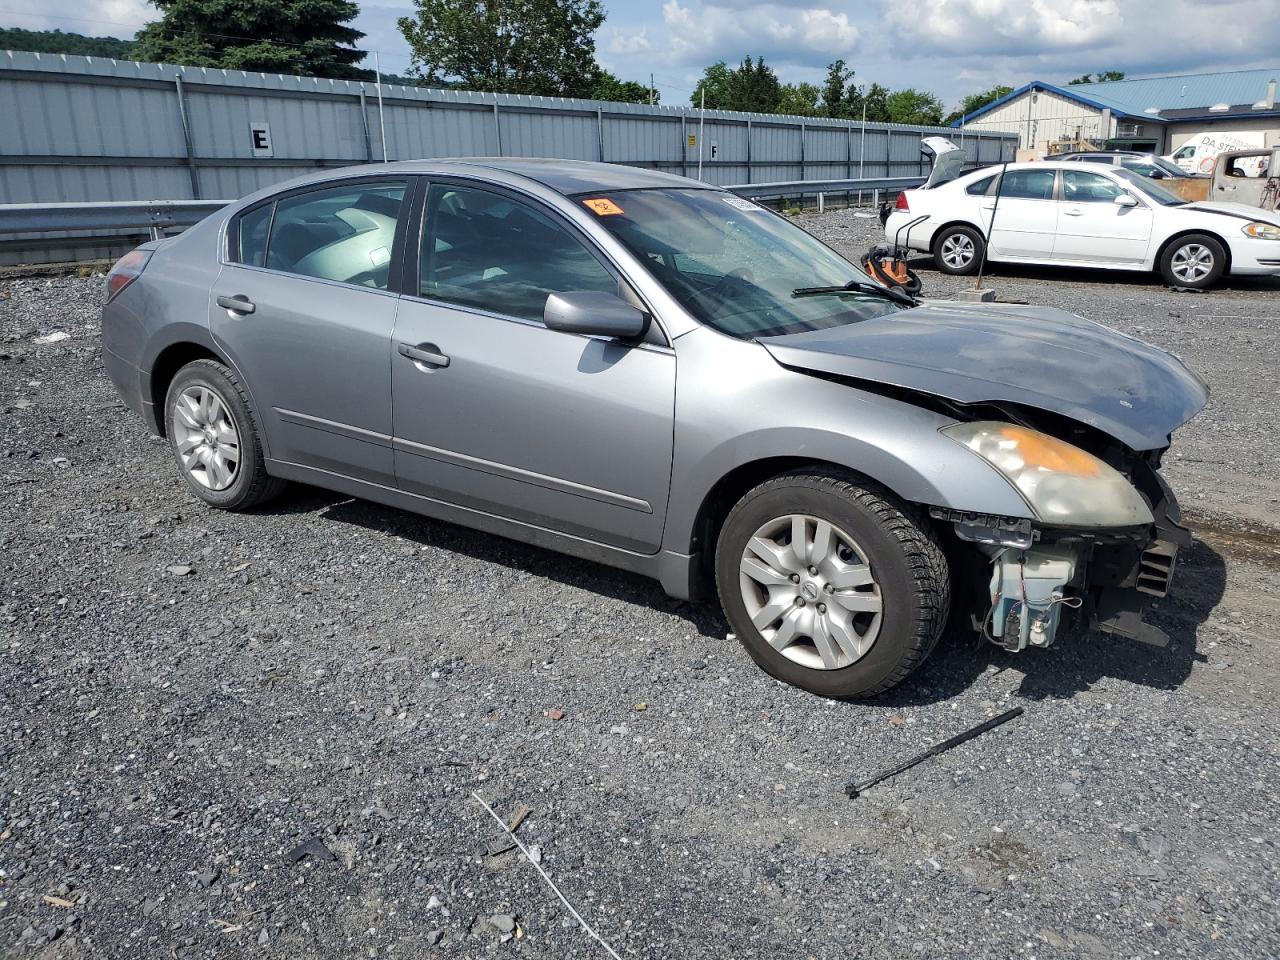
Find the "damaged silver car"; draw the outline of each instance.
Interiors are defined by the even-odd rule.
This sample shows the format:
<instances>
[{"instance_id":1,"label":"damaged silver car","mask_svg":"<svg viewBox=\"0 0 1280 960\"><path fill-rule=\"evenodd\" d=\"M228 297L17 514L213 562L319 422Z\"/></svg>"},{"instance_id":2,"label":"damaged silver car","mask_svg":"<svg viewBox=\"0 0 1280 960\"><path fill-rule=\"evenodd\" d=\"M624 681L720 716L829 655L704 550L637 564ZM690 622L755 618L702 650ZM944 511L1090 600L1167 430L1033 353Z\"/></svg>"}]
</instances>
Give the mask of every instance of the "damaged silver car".
<instances>
[{"instance_id":1,"label":"damaged silver car","mask_svg":"<svg viewBox=\"0 0 1280 960\"><path fill-rule=\"evenodd\" d=\"M1052 307L920 303L880 285L787 219L716 187L652 171L592 163L508 159L406 162L313 175L249 197L174 238L143 245L110 272L103 315L104 362L123 398L172 448L175 467L192 493L214 508L255 508L296 480L653 576L675 598L718 594L731 630L771 675L826 696L870 696L898 683L928 656L948 622L966 622L1009 651L1049 646L1071 621L1121 637L1160 643L1164 635L1141 619L1148 602L1168 591L1176 552L1190 540L1158 465L1173 433L1206 403L1205 385L1169 353Z\"/></svg>"}]
</instances>

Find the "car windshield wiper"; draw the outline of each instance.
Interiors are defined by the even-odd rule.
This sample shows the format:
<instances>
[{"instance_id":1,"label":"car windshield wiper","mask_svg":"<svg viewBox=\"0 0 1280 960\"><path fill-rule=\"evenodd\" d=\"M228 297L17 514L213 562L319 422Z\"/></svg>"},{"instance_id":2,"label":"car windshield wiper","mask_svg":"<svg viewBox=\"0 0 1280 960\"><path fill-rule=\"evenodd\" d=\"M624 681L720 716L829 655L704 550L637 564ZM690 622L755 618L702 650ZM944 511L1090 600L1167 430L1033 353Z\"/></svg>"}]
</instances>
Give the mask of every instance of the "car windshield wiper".
<instances>
[{"instance_id":1,"label":"car windshield wiper","mask_svg":"<svg viewBox=\"0 0 1280 960\"><path fill-rule=\"evenodd\" d=\"M843 285L821 286L797 288L792 291L792 297L799 297L828 294L863 293L879 297L909 306L916 306L917 302L907 294L899 290L866 281L854 279Z\"/></svg>"}]
</instances>

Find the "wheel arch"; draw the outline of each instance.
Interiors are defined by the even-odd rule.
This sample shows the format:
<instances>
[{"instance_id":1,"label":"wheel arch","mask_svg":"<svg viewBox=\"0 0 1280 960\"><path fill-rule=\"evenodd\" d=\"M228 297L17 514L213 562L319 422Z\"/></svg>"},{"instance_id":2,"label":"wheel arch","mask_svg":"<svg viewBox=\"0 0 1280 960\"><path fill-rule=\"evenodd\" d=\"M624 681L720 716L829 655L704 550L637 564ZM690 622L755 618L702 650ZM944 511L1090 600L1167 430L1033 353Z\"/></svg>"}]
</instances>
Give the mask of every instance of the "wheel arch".
<instances>
[{"instance_id":1,"label":"wheel arch","mask_svg":"<svg viewBox=\"0 0 1280 960\"><path fill-rule=\"evenodd\" d=\"M1212 228L1186 228L1178 231L1167 238L1159 247L1152 261L1152 269L1158 274L1161 270L1161 261L1168 250L1176 241L1188 236L1197 235L1205 236L1214 239L1223 249L1225 258L1223 276L1229 274L1231 266L1231 248L1225 237Z\"/></svg>"},{"instance_id":2,"label":"wheel arch","mask_svg":"<svg viewBox=\"0 0 1280 960\"><path fill-rule=\"evenodd\" d=\"M155 411L155 425L159 436L167 436L163 404L170 385L177 374L184 366L197 360L206 359L227 365L227 360L206 344L189 340L182 340L170 344L159 351L153 363L147 380L150 397L146 399Z\"/></svg>"},{"instance_id":3,"label":"wheel arch","mask_svg":"<svg viewBox=\"0 0 1280 960\"><path fill-rule=\"evenodd\" d=\"M955 227L963 227L976 231L986 245L986 233L981 227L965 219L957 218L948 221L935 228L931 237L929 253L935 255L939 238L949 229Z\"/></svg>"}]
</instances>

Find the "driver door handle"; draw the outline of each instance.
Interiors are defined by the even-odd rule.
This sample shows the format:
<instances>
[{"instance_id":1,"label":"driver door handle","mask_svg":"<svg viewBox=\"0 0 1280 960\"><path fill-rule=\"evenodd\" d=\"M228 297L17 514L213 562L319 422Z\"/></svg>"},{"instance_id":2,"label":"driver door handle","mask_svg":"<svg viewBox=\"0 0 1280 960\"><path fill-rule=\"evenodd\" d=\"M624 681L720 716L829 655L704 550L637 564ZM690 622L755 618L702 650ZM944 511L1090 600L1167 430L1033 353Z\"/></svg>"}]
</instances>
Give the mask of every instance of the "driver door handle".
<instances>
[{"instance_id":1,"label":"driver door handle","mask_svg":"<svg viewBox=\"0 0 1280 960\"><path fill-rule=\"evenodd\" d=\"M434 344L414 345L402 342L397 347L399 354L418 363L435 368L444 368L449 366L451 358L440 352Z\"/></svg>"},{"instance_id":2,"label":"driver door handle","mask_svg":"<svg viewBox=\"0 0 1280 960\"><path fill-rule=\"evenodd\" d=\"M218 306L239 314L251 314L255 312L256 306L247 296L241 295L228 296L220 295L215 298Z\"/></svg>"},{"instance_id":3,"label":"driver door handle","mask_svg":"<svg viewBox=\"0 0 1280 960\"><path fill-rule=\"evenodd\" d=\"M1083 215L1083 211L1078 208L1065 208L1062 212L1064 216L1078 217Z\"/></svg>"}]
</instances>

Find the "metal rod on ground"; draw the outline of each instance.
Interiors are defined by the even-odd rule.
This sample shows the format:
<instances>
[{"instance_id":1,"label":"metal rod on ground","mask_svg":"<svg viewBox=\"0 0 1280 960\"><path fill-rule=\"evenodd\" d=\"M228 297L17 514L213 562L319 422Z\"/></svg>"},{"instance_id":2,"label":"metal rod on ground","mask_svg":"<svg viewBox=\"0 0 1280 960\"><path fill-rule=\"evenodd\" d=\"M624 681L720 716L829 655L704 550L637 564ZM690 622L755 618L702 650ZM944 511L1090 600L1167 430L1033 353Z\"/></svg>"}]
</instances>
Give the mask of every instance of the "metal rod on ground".
<instances>
[{"instance_id":1,"label":"metal rod on ground","mask_svg":"<svg viewBox=\"0 0 1280 960\"><path fill-rule=\"evenodd\" d=\"M1002 192L1008 165L1007 160L1002 166L1001 174L997 183L997 188L991 211L991 216L988 225L975 286L974 290L981 290L987 256L987 251L990 245L990 240L999 203Z\"/></svg>"},{"instance_id":2,"label":"metal rod on ground","mask_svg":"<svg viewBox=\"0 0 1280 960\"><path fill-rule=\"evenodd\" d=\"M384 163L388 161L383 104L380 64L380 55L378 51L375 51L375 71L376 85L379 113L379 121L381 137L382 157Z\"/></svg>"},{"instance_id":3,"label":"metal rod on ground","mask_svg":"<svg viewBox=\"0 0 1280 960\"><path fill-rule=\"evenodd\" d=\"M584 930L602 946L614 960L622 960L615 951L583 918L559 889L508 826L474 790L471 795L490 815L499 824L523 855L542 877Z\"/></svg>"},{"instance_id":4,"label":"metal rod on ground","mask_svg":"<svg viewBox=\"0 0 1280 960\"><path fill-rule=\"evenodd\" d=\"M933 747L897 767L879 774L860 784L848 784L845 790L850 799L855 799L868 788L899 774L919 764L928 759L939 755L1003 724L1019 716L1024 712L1022 707L1015 707Z\"/></svg>"}]
</instances>

